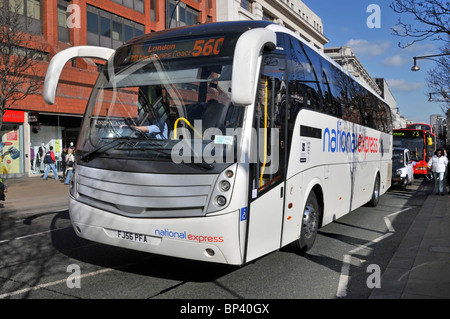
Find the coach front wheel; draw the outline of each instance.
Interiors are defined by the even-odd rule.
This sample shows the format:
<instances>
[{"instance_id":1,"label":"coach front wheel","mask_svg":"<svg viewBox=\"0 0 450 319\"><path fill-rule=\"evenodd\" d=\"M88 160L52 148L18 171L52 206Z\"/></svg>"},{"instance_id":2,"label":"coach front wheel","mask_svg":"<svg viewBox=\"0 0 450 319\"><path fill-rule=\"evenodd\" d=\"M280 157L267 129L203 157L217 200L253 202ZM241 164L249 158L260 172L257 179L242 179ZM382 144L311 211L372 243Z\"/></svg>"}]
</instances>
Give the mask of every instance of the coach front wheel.
<instances>
[{"instance_id":1,"label":"coach front wheel","mask_svg":"<svg viewBox=\"0 0 450 319\"><path fill-rule=\"evenodd\" d=\"M292 245L295 250L301 253L303 253L311 249L314 243L316 237L319 224L320 220L320 208L315 194L313 190L309 195L304 208L302 216L301 229L300 235L299 239L293 242Z\"/></svg>"}]
</instances>

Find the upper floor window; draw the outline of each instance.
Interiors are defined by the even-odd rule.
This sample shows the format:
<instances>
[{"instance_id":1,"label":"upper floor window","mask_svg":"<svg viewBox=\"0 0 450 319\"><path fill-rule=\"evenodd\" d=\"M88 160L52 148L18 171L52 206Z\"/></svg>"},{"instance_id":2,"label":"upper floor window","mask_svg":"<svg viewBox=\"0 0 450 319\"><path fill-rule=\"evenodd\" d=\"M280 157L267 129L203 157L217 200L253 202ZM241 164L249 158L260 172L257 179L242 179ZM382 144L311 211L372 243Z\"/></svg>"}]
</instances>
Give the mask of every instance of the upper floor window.
<instances>
[{"instance_id":1,"label":"upper floor window","mask_svg":"<svg viewBox=\"0 0 450 319\"><path fill-rule=\"evenodd\" d=\"M41 12L42 8L41 4L41 0L0 0L0 7L9 6L9 11L18 14L22 17L17 20L18 24L17 27L22 30L29 33L36 34L43 34L42 21L42 14Z\"/></svg>"},{"instance_id":2,"label":"upper floor window","mask_svg":"<svg viewBox=\"0 0 450 319\"><path fill-rule=\"evenodd\" d=\"M25 15L30 18L32 18L37 20L41 20L41 1L39 0L9 0L9 7L11 12L13 12L17 13L21 15Z\"/></svg>"},{"instance_id":3,"label":"upper floor window","mask_svg":"<svg viewBox=\"0 0 450 319\"><path fill-rule=\"evenodd\" d=\"M156 0L150 0L150 20L154 22L156 21Z\"/></svg>"},{"instance_id":4,"label":"upper floor window","mask_svg":"<svg viewBox=\"0 0 450 319\"><path fill-rule=\"evenodd\" d=\"M57 6L58 31L58 40L62 42L70 43L70 33L69 29L67 25L67 20L68 16L67 9L68 4L66 1L60 0L59 0Z\"/></svg>"},{"instance_id":5,"label":"upper floor window","mask_svg":"<svg viewBox=\"0 0 450 319\"><path fill-rule=\"evenodd\" d=\"M132 9L141 13L144 13L144 0L112 0L115 2Z\"/></svg>"},{"instance_id":6,"label":"upper floor window","mask_svg":"<svg viewBox=\"0 0 450 319\"><path fill-rule=\"evenodd\" d=\"M247 0L241 0L240 5L243 8L251 13L253 12L252 7L253 9L252 3L253 5L253 1Z\"/></svg>"},{"instance_id":7,"label":"upper floor window","mask_svg":"<svg viewBox=\"0 0 450 319\"><path fill-rule=\"evenodd\" d=\"M268 21L274 21L275 19L275 18L266 12L263 12L263 20Z\"/></svg>"},{"instance_id":8,"label":"upper floor window","mask_svg":"<svg viewBox=\"0 0 450 319\"><path fill-rule=\"evenodd\" d=\"M102 10L89 6L87 8L87 45L98 45L113 48L117 48L125 42L143 34L145 30L144 25L132 21Z\"/></svg>"},{"instance_id":9,"label":"upper floor window","mask_svg":"<svg viewBox=\"0 0 450 319\"><path fill-rule=\"evenodd\" d=\"M28 48L17 46L13 46L8 49L11 54L18 57L47 62L49 61L49 53L40 50ZM2 46L2 44L0 44L0 49Z\"/></svg>"},{"instance_id":10,"label":"upper floor window","mask_svg":"<svg viewBox=\"0 0 450 319\"><path fill-rule=\"evenodd\" d=\"M181 2L170 0L169 5L169 10L166 18L168 22L169 28L179 27L180 26L193 25L199 23L199 11L192 8Z\"/></svg>"}]
</instances>

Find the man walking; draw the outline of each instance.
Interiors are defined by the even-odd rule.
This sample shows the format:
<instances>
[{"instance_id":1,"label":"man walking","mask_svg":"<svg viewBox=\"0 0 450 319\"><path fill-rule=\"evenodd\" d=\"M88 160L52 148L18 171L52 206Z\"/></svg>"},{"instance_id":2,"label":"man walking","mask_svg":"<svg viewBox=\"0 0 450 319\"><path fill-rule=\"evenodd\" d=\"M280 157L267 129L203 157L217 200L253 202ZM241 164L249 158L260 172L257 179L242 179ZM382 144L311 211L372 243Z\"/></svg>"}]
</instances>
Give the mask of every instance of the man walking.
<instances>
[{"instance_id":1,"label":"man walking","mask_svg":"<svg viewBox=\"0 0 450 319\"><path fill-rule=\"evenodd\" d=\"M434 155L428 163L427 167L432 169L433 175L435 182L435 190L436 194L444 195L444 190L445 182L444 178L448 162L448 160L444 153L441 149L437 149Z\"/></svg>"},{"instance_id":2,"label":"man walking","mask_svg":"<svg viewBox=\"0 0 450 319\"><path fill-rule=\"evenodd\" d=\"M48 172L49 174L50 168L51 168L54 174L56 180L60 179L57 173L55 162L56 164L56 161L55 156L53 150L53 146L50 146L50 150L45 154L44 161L47 165L44 173L43 180L47 180Z\"/></svg>"}]
</instances>

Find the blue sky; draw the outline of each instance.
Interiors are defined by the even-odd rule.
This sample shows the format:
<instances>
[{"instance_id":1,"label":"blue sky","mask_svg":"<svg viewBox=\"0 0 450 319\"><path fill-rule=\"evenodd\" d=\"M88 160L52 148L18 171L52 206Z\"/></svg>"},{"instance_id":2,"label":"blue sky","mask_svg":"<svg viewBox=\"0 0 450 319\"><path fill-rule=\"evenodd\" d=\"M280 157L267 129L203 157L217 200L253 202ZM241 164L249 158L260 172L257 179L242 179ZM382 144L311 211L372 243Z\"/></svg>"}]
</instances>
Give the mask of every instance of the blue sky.
<instances>
[{"instance_id":1,"label":"blue sky","mask_svg":"<svg viewBox=\"0 0 450 319\"><path fill-rule=\"evenodd\" d=\"M405 49L399 47L398 43L406 44L412 38L404 38L393 35L391 28L397 24L398 18L418 24L405 14L396 14L389 6L392 0L301 0L322 19L324 35L328 38L329 42L324 48L347 45L351 46L355 54L372 77L378 77L386 79L402 116L409 120L416 122L429 123L431 114L443 114L439 104L427 102L429 90L426 81L427 71L435 66L435 61L424 59L418 60L417 63L422 69L416 73L411 71L414 56L440 54L441 42L431 40L419 42ZM367 12L369 4L377 4L380 8L380 28L368 28L367 20L373 11Z\"/></svg>"}]
</instances>

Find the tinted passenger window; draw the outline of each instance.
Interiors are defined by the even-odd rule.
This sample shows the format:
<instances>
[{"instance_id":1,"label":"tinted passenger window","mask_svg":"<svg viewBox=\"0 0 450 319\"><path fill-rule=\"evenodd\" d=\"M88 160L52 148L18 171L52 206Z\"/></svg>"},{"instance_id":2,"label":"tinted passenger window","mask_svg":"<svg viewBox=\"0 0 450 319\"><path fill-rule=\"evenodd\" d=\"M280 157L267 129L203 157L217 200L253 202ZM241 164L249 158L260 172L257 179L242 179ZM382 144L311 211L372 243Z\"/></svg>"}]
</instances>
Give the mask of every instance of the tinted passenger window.
<instances>
[{"instance_id":1,"label":"tinted passenger window","mask_svg":"<svg viewBox=\"0 0 450 319\"><path fill-rule=\"evenodd\" d=\"M290 103L291 112L295 114L303 107L305 107L320 111L323 111L323 108L321 96L319 88L319 81L316 72L305 53L301 42L294 38L290 38L288 54L288 86L291 98Z\"/></svg>"}]
</instances>

